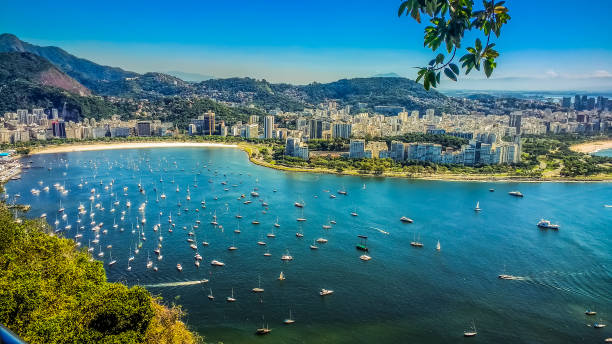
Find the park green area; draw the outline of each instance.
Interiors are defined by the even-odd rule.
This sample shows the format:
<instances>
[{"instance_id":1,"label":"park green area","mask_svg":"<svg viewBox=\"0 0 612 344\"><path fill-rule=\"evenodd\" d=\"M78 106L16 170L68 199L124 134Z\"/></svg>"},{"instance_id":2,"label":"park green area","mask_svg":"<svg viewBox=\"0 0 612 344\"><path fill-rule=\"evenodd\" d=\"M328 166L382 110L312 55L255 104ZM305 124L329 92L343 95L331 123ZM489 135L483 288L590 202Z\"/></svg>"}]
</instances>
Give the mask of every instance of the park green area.
<instances>
[{"instance_id":1,"label":"park green area","mask_svg":"<svg viewBox=\"0 0 612 344\"><path fill-rule=\"evenodd\" d=\"M259 165L282 170L302 172L329 173L427 179L458 180L514 180L537 181L603 181L612 180L612 158L581 153L571 149L572 145L599 140L610 140L611 136L589 136L565 134L557 135L526 136L522 138L522 151L521 162L517 164L508 164L473 166L467 166L416 161L397 162L390 159L351 159L343 156L347 153L349 140L344 139L326 140L312 140L308 142L310 152L317 151L307 160L284 155L284 145L282 141L270 139L247 139L238 137L198 136L104 138L95 140L58 140L22 142L16 145L2 145L2 149L17 149L18 153L42 152L47 148L68 145L141 142L209 142L235 144L249 154L250 160ZM408 142L426 142L440 144L444 147L458 148L468 140L446 135L414 133L402 136L382 138L366 138L366 141L385 141L389 144L393 140Z\"/></svg>"},{"instance_id":2,"label":"park green area","mask_svg":"<svg viewBox=\"0 0 612 344\"><path fill-rule=\"evenodd\" d=\"M57 237L43 219L29 220L14 217L13 209L2 202L0 206L0 284L0 322L29 343L200 343L202 339L188 330L182 320L183 312L179 306L164 306L160 298L153 297L145 288L137 286L129 287L123 284L107 282L102 262L93 260L85 248L78 248L73 240Z\"/></svg>"}]
</instances>

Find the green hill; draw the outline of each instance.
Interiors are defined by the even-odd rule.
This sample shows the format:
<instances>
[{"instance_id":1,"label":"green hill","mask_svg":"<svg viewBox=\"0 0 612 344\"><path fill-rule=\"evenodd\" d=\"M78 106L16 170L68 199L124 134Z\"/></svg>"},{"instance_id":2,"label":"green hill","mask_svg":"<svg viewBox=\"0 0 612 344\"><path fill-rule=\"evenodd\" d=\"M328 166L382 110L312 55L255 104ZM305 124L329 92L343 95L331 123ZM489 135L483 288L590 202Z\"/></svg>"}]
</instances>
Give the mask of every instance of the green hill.
<instances>
[{"instance_id":1,"label":"green hill","mask_svg":"<svg viewBox=\"0 0 612 344\"><path fill-rule=\"evenodd\" d=\"M102 262L93 260L85 248L77 248L74 241L54 236L51 228L43 220L25 220L16 222L11 211L2 203L0 207L0 292L0 322L29 343L63 344L68 343L121 343L126 344L147 343L198 343L200 338L188 331L184 323L180 321L181 312L180 308L168 308L163 306L142 287L128 287L123 284L107 282Z\"/></svg>"}]
</instances>

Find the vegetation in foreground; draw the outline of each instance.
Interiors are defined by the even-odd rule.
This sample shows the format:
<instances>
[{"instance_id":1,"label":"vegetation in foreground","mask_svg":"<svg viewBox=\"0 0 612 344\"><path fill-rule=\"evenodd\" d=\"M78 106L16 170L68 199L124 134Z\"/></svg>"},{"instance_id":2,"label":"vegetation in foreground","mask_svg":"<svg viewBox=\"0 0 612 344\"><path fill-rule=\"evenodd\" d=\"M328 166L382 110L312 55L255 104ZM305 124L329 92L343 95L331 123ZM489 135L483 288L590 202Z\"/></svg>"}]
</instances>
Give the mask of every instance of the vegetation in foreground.
<instances>
[{"instance_id":1,"label":"vegetation in foreground","mask_svg":"<svg viewBox=\"0 0 612 344\"><path fill-rule=\"evenodd\" d=\"M5 204L0 204L0 283L0 323L4 324L28 343L183 343L188 344L202 342L198 336L190 332L180 319L182 314L180 307L165 307L144 288L137 286L129 288L123 284L107 282L102 262L94 261L84 248L77 248L74 241L54 236L44 220L30 220L16 221Z\"/></svg>"}]
</instances>

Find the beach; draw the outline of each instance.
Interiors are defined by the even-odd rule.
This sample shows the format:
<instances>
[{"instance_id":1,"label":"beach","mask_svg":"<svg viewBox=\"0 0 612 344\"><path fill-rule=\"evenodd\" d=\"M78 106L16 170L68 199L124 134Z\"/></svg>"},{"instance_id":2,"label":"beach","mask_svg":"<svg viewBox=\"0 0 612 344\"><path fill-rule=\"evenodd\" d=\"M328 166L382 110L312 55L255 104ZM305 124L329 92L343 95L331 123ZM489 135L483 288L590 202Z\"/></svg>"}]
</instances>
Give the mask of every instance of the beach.
<instances>
[{"instance_id":1,"label":"beach","mask_svg":"<svg viewBox=\"0 0 612 344\"><path fill-rule=\"evenodd\" d=\"M595 153L595 152L607 149L612 149L612 140L606 140L602 141L596 141L583 143L571 146L570 148L577 152L590 154L588 153Z\"/></svg>"},{"instance_id":2,"label":"beach","mask_svg":"<svg viewBox=\"0 0 612 344\"><path fill-rule=\"evenodd\" d=\"M136 142L132 143L96 143L88 144L66 145L43 147L34 150L29 154L44 154L61 153L83 151L108 150L123 149L157 148L195 147L224 148L237 148L238 146L234 144L211 143L207 142Z\"/></svg>"}]
</instances>

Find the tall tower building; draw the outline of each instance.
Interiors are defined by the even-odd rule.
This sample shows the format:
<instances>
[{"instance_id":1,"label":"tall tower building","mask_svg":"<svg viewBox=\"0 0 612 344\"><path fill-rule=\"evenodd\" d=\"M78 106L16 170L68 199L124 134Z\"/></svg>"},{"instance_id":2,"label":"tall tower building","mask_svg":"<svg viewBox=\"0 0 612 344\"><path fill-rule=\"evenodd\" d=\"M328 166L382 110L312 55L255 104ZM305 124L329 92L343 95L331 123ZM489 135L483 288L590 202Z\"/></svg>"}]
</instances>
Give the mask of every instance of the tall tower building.
<instances>
[{"instance_id":1,"label":"tall tower building","mask_svg":"<svg viewBox=\"0 0 612 344\"><path fill-rule=\"evenodd\" d=\"M269 139L269 138L273 138L274 122L274 116L269 115L265 117L264 122L264 138Z\"/></svg>"}]
</instances>

